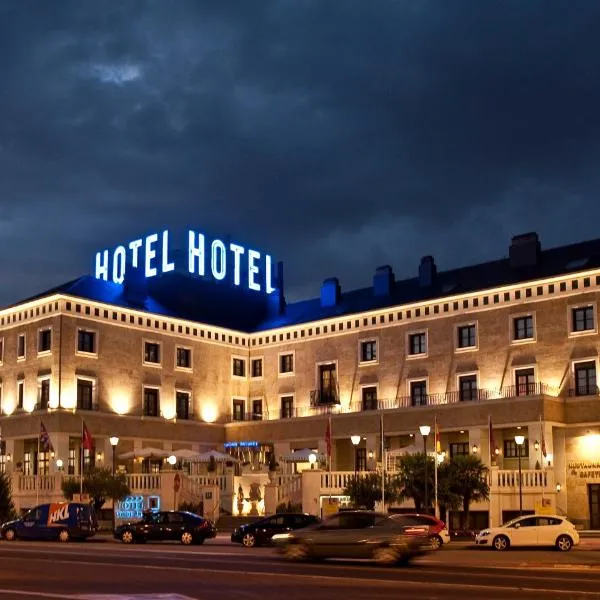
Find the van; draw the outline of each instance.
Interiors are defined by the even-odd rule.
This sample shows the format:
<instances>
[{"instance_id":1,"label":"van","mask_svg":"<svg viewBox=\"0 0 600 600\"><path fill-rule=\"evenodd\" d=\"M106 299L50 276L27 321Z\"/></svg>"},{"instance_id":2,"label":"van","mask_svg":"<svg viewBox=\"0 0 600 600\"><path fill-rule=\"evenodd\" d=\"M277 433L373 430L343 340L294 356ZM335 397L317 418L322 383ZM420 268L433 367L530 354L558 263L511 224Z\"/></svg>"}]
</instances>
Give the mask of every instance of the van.
<instances>
[{"instance_id":1,"label":"van","mask_svg":"<svg viewBox=\"0 0 600 600\"><path fill-rule=\"evenodd\" d=\"M20 519L8 522L2 525L0 533L3 538L9 541L17 539L54 540L66 542L72 539L83 539L93 536L97 530L97 522L94 510L91 504L67 502L42 504L30 510Z\"/></svg>"}]
</instances>

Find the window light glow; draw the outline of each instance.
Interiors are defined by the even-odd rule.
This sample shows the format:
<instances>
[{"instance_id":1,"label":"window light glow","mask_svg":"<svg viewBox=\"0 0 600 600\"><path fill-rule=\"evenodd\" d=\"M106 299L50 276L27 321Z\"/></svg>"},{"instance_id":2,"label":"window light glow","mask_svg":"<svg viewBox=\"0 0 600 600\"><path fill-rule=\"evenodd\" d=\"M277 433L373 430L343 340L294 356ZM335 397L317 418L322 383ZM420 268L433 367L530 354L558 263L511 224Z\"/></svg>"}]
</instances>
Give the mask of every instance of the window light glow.
<instances>
[{"instance_id":1,"label":"window light glow","mask_svg":"<svg viewBox=\"0 0 600 600\"><path fill-rule=\"evenodd\" d=\"M218 412L216 404L212 400L204 403L201 409L201 417L204 422L209 423L213 423L217 420Z\"/></svg>"}]
</instances>

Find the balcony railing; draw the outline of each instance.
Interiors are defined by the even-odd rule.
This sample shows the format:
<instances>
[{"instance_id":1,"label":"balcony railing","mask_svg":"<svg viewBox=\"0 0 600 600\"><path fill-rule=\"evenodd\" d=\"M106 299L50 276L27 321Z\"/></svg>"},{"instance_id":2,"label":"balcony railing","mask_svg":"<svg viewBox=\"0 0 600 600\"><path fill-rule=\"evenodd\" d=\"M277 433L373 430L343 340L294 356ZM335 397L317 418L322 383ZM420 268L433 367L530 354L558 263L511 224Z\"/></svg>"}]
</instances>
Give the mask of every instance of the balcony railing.
<instances>
[{"instance_id":1,"label":"balcony railing","mask_svg":"<svg viewBox=\"0 0 600 600\"><path fill-rule=\"evenodd\" d=\"M519 483L519 470L503 470L493 471L491 484L493 488L504 489L509 490L520 487L524 489L539 488L546 488L551 487L551 480L553 476L553 470L527 470L523 469L521 472L521 487Z\"/></svg>"},{"instance_id":2,"label":"balcony railing","mask_svg":"<svg viewBox=\"0 0 600 600\"><path fill-rule=\"evenodd\" d=\"M320 408L332 406L340 404L339 393L335 388L325 390L321 389L311 390L310 395L310 406L316 408Z\"/></svg>"},{"instance_id":3,"label":"balcony railing","mask_svg":"<svg viewBox=\"0 0 600 600\"><path fill-rule=\"evenodd\" d=\"M582 385L581 386L577 386L570 389L568 393L570 397L577 396L596 396L600 394L600 391L597 385Z\"/></svg>"}]
</instances>

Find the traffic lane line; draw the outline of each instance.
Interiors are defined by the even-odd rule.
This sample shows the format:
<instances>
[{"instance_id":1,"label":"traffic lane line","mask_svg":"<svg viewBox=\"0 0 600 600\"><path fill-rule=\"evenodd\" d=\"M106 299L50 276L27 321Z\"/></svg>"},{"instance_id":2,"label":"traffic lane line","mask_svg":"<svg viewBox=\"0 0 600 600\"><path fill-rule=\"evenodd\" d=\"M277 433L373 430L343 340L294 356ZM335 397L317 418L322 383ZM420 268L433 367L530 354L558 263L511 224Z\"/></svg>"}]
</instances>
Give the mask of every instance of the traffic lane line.
<instances>
[{"instance_id":1,"label":"traffic lane line","mask_svg":"<svg viewBox=\"0 0 600 600\"><path fill-rule=\"evenodd\" d=\"M364 575L377 575L394 573L394 581L405 581L403 575L411 571L403 570L391 571L385 568L372 566L369 561L332 561L325 564L293 563L283 560L272 562L262 561L252 566L253 570L247 572L262 576L266 574L316 576L326 572L328 577L359 579L357 573ZM517 575L510 572L516 569L520 571L531 569L527 566L517 565L507 567L469 568L460 572L459 568L465 569L465 565L448 565L437 569L424 565L415 564L414 572L423 575L437 575L454 579L459 571L464 579L466 577L474 578L481 577L483 571L493 571L496 577L500 577L504 580L520 580L523 576L522 572ZM169 556L169 561L183 563L184 565L172 567L201 572L230 573L240 574L240 564L216 561L217 567L210 567L211 562L201 565L190 563L189 558L181 558ZM82 565L91 564L102 566L122 566L121 557L112 557L108 555L96 555L103 560L92 561L82 560L81 555L77 553L69 553L62 556L77 556L80 560L64 561ZM531 580L564 582L567 572L563 572L560 577L530 576ZM136 562L131 562L128 566L144 568L151 566L165 568L163 564L157 565L149 565L144 561L145 556L136 557ZM36 555L32 557L33 551L27 551L30 560L36 560L40 562L56 562L56 557ZM569 576L569 582L592 582L597 585L599 581L596 577L584 579ZM17 560L17 557L6 556L4 560ZM552 564L546 570L555 570ZM309 570L314 572L306 574ZM572 569L571 574L576 575ZM360 571L355 570L359 567Z\"/></svg>"},{"instance_id":2,"label":"traffic lane line","mask_svg":"<svg viewBox=\"0 0 600 600\"><path fill-rule=\"evenodd\" d=\"M374 588L392 588L396 593L399 582L405 587L417 587L422 597L424 583L430 589L472 591L489 591L512 594L516 591L538 595L551 594L555 596L573 598L575 594L579 597L591 597L600 598L598 591L576 590L572 588L573 580L566 582L562 579L556 580L564 584L568 583L570 588L565 590L549 587L532 587L528 585L496 585L469 583L462 581L440 582L418 579L388 579L380 578L376 579L356 577L351 579L321 574L283 573L270 573L268 581L265 581L264 574L253 571L237 571L235 581L230 580L231 571L211 569L179 567L171 565L137 565L117 563L113 565L116 569L129 569L125 576L130 577L131 568L152 572L157 570L162 575L167 571L188 575L202 574L207 578L213 579L219 575L227 575L228 583L238 583L238 578L258 579L258 584L263 588L269 584L274 585L274 580L289 579L297 579L309 584L314 583L319 587L354 588L359 584ZM97 568L99 563L89 561L53 560L52 564L87 566ZM597 585L597 580L581 580L588 584ZM246 587L248 581L239 581L239 585ZM540 578L548 585L548 578ZM41 558L33 560L39 562Z\"/></svg>"}]
</instances>

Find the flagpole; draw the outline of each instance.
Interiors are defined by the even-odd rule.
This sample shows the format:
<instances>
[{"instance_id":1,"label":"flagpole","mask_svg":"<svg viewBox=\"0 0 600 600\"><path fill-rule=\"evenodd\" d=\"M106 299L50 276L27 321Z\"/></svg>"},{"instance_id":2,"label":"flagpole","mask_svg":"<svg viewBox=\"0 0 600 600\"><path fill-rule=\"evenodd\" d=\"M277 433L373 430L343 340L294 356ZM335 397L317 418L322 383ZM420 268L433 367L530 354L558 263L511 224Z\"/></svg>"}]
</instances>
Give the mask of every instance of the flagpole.
<instances>
[{"instance_id":1,"label":"flagpole","mask_svg":"<svg viewBox=\"0 0 600 600\"><path fill-rule=\"evenodd\" d=\"M80 502L83 495L83 480L84 458L83 448L84 442L84 422L82 417L81 419L82 425L81 430L81 434L80 457Z\"/></svg>"},{"instance_id":2,"label":"flagpole","mask_svg":"<svg viewBox=\"0 0 600 600\"><path fill-rule=\"evenodd\" d=\"M35 478L36 486L36 505L40 504L39 503L39 465L40 443L40 439L42 427L42 421L40 417L40 425L38 430L37 443L37 453L34 467L35 465L36 480Z\"/></svg>"},{"instance_id":3,"label":"flagpole","mask_svg":"<svg viewBox=\"0 0 600 600\"><path fill-rule=\"evenodd\" d=\"M434 514L436 518L439 518L438 491L438 430L437 415L435 415L434 420L434 436L435 440L434 463Z\"/></svg>"},{"instance_id":4,"label":"flagpole","mask_svg":"<svg viewBox=\"0 0 600 600\"><path fill-rule=\"evenodd\" d=\"M382 506L382 510L385 514L385 484L386 466L385 453L384 434L383 413L380 413L381 444L382 470L381 488Z\"/></svg>"},{"instance_id":5,"label":"flagpole","mask_svg":"<svg viewBox=\"0 0 600 600\"><path fill-rule=\"evenodd\" d=\"M544 506L544 496L545 470L545 466L544 455L543 457L545 443L542 416L540 412L540 459L542 470L541 495L541 501L542 509Z\"/></svg>"}]
</instances>

